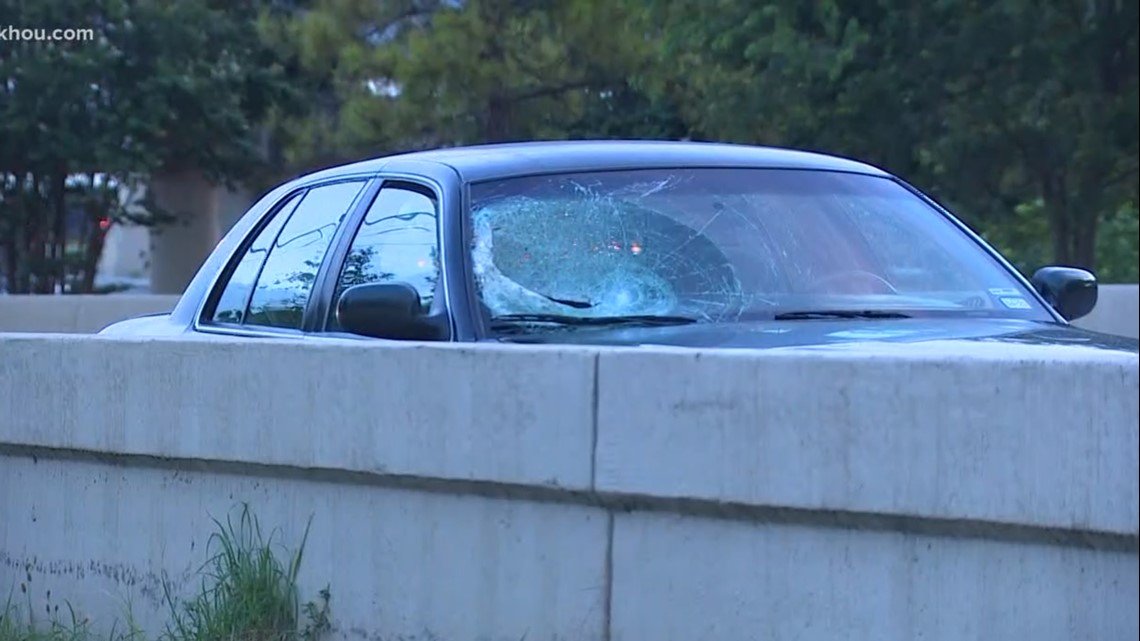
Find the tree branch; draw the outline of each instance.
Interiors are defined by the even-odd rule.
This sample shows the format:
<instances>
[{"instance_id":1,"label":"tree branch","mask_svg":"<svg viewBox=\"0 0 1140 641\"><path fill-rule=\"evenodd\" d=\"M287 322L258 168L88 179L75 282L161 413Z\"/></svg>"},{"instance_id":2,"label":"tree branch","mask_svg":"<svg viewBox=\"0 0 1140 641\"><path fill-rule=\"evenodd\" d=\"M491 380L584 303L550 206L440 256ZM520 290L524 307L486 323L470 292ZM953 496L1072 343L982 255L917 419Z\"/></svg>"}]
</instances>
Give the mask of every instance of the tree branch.
<instances>
[{"instance_id":1,"label":"tree branch","mask_svg":"<svg viewBox=\"0 0 1140 641\"><path fill-rule=\"evenodd\" d=\"M568 82L558 85L532 88L524 91L518 91L505 95L507 102L516 103L547 97L551 97L571 91L595 88L599 88L608 84L608 83L591 80L580 80Z\"/></svg>"},{"instance_id":2,"label":"tree branch","mask_svg":"<svg viewBox=\"0 0 1140 641\"><path fill-rule=\"evenodd\" d=\"M439 10L440 6L422 7L413 6L407 10L396 15L388 20L384 23L373 27L364 31L362 35L365 40L372 43L376 40L384 40L391 31L401 23L406 21L429 16Z\"/></svg>"}]
</instances>

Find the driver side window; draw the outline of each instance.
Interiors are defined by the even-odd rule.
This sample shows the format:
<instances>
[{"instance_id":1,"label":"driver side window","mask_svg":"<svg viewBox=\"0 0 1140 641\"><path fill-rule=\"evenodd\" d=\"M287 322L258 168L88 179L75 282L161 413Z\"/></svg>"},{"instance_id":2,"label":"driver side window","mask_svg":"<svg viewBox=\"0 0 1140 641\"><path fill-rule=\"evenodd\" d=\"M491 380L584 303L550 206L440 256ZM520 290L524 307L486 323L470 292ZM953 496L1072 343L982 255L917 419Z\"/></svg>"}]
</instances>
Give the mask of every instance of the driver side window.
<instances>
[{"instance_id":1,"label":"driver side window","mask_svg":"<svg viewBox=\"0 0 1140 641\"><path fill-rule=\"evenodd\" d=\"M407 184L387 184L380 190L356 232L338 278L327 326L329 331L339 331L336 315L336 303L343 291L353 286L381 282L403 282L415 287L426 310L431 307L440 277L438 204L434 195L429 189Z\"/></svg>"}]
</instances>

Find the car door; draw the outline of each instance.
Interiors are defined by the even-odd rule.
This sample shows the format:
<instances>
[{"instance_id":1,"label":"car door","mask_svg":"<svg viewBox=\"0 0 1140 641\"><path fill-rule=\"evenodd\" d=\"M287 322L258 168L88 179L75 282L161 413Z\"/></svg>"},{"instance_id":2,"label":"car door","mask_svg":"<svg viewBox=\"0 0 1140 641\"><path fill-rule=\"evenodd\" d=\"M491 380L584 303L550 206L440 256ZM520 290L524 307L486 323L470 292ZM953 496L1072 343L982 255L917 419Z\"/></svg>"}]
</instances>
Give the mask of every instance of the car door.
<instances>
[{"instance_id":1,"label":"car door","mask_svg":"<svg viewBox=\"0 0 1140 641\"><path fill-rule=\"evenodd\" d=\"M370 178L355 177L308 185L285 196L251 232L214 285L195 327L196 331L247 336L303 336L307 329L312 307L319 301L317 293L322 267L339 242L341 230L367 190Z\"/></svg>"},{"instance_id":2,"label":"car door","mask_svg":"<svg viewBox=\"0 0 1140 641\"><path fill-rule=\"evenodd\" d=\"M420 296L420 301L425 310L436 311L449 309L442 253L442 205L439 187L410 179L385 180L370 203L359 208L358 215L347 223L346 239L329 263L330 273L322 274L322 287L319 297L324 308L317 307L313 329L314 335L326 338L361 338L340 329L335 308L340 296L347 288L357 285L384 282L401 282L412 286Z\"/></svg>"}]
</instances>

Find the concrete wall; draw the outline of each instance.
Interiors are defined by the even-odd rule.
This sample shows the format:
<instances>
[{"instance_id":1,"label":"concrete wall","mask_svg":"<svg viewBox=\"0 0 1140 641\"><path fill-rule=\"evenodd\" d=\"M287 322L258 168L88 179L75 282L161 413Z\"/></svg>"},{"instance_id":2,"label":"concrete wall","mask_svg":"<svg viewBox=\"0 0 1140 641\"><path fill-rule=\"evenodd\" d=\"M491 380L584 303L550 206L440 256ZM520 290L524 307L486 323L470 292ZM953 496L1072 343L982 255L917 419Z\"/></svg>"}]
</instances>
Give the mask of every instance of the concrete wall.
<instances>
[{"instance_id":1,"label":"concrete wall","mask_svg":"<svg viewBox=\"0 0 1140 641\"><path fill-rule=\"evenodd\" d=\"M117 294L113 295L84 295L50 296L0 295L0 332L95 333L111 323L143 314L169 312L178 301L179 296Z\"/></svg>"},{"instance_id":2,"label":"concrete wall","mask_svg":"<svg viewBox=\"0 0 1140 641\"><path fill-rule=\"evenodd\" d=\"M1133 284L1100 285L1098 296L1098 304L1088 316L1077 321L1078 325L1092 330L1136 338L1140 337L1140 286Z\"/></svg>"},{"instance_id":3,"label":"concrete wall","mask_svg":"<svg viewBox=\"0 0 1140 641\"><path fill-rule=\"evenodd\" d=\"M150 230L143 226L120 223L112 226L106 235L104 249L99 261L97 279L100 284L109 284L124 283L133 284L142 281L149 281L150 250L149 245Z\"/></svg>"},{"instance_id":4,"label":"concrete wall","mask_svg":"<svg viewBox=\"0 0 1140 641\"><path fill-rule=\"evenodd\" d=\"M254 342L11 335L0 338L0 586L26 583L35 609L67 599L103 626L130 601L139 622L153 630L162 617L161 576L189 591L188 576L204 560L211 523L239 501L250 501L267 528L281 527L285 542L297 542L308 517L314 518L301 581L305 597L329 584L337 639L646 641L788 639L1130 641L1138 637L1138 437L1140 374L1136 355L1065 352L1034 347L870 357L843 353L608 350L279 340Z\"/></svg>"}]
</instances>

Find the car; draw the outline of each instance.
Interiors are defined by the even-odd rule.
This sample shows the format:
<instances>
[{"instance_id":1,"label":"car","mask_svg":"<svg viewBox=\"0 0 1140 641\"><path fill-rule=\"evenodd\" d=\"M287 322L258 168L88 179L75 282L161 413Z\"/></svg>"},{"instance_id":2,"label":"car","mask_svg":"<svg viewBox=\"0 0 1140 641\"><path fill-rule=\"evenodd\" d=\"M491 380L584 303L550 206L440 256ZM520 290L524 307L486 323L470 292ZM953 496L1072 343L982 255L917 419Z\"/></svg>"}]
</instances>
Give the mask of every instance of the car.
<instances>
[{"instance_id":1,"label":"car","mask_svg":"<svg viewBox=\"0 0 1140 641\"><path fill-rule=\"evenodd\" d=\"M742 348L773 348L939 341L1055 344L1137 353L1137 341L1078 329L1069 322L1090 312L1097 301L1097 280L1089 271L1061 266L1043 267L1029 280L950 212L903 179L859 161L798 150L716 143L655 141L552 141L477 145L391 155L319 171L276 187L254 204L216 246L170 313L126 320L103 329L105 335L336 339Z\"/></svg>"}]
</instances>

